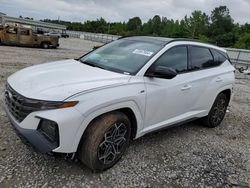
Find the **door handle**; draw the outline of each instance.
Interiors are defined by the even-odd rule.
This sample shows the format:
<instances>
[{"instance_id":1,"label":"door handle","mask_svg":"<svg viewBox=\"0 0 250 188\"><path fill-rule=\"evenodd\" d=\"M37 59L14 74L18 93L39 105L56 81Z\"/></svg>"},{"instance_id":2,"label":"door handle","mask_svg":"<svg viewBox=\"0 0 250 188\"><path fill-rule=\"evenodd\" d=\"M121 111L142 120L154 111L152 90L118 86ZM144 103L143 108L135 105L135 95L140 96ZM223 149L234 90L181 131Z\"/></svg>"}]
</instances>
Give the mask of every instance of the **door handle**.
<instances>
[{"instance_id":1,"label":"door handle","mask_svg":"<svg viewBox=\"0 0 250 188\"><path fill-rule=\"evenodd\" d=\"M220 77L217 77L216 80L216 82L220 82L224 80Z\"/></svg>"},{"instance_id":2,"label":"door handle","mask_svg":"<svg viewBox=\"0 0 250 188\"><path fill-rule=\"evenodd\" d=\"M184 85L181 89L182 91L191 89L192 86L190 85Z\"/></svg>"}]
</instances>

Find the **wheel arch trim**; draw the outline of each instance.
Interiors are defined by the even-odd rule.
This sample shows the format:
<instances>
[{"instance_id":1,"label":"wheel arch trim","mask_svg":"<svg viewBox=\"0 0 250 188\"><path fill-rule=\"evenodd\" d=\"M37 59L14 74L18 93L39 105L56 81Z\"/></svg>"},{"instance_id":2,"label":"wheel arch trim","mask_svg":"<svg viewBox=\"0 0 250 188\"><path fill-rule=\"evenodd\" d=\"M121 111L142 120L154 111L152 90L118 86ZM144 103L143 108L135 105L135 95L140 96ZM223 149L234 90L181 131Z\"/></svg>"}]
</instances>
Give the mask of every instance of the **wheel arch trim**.
<instances>
[{"instance_id":1,"label":"wheel arch trim","mask_svg":"<svg viewBox=\"0 0 250 188\"><path fill-rule=\"evenodd\" d=\"M213 101L210 105L208 113L212 107L212 105L213 105L216 98L219 94L225 91L230 90L230 95L229 104L231 102L233 95L233 84L230 84L226 85L222 87L218 90L217 91L213 98Z\"/></svg>"},{"instance_id":2,"label":"wheel arch trim","mask_svg":"<svg viewBox=\"0 0 250 188\"><path fill-rule=\"evenodd\" d=\"M143 128L143 118L141 114L140 110L136 103L133 101L124 101L126 102L122 102L114 104L104 107L102 107L98 109L93 109L90 114L89 112L85 117L76 134L72 143L72 151L77 151L79 144L86 129L91 122L96 118L103 114L108 113L114 111L118 111L122 112L123 109L128 109L132 111L135 117L136 121L136 132L134 135L134 139L138 138L139 133ZM131 118L129 117L128 117L129 119Z\"/></svg>"}]
</instances>

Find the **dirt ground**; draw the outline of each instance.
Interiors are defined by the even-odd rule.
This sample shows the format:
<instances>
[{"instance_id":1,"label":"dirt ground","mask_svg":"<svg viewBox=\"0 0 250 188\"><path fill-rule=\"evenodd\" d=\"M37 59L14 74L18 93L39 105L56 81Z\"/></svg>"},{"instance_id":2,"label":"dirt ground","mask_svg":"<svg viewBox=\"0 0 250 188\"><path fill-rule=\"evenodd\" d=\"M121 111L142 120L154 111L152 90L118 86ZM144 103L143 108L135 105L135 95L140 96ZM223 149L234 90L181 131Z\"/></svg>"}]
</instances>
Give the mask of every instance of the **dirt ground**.
<instances>
[{"instance_id":1,"label":"dirt ground","mask_svg":"<svg viewBox=\"0 0 250 188\"><path fill-rule=\"evenodd\" d=\"M67 160L60 156L50 156L34 152L32 148L23 144L11 126L4 112L2 102L5 82L8 76L20 69L35 64L70 58L76 58L89 51L93 46L99 44L79 39L61 39L59 49L41 49L0 46L0 92L1 96L0 111L0 187L88 187L236 187L250 187L250 75L235 74L237 78L234 90L234 98L223 122L219 127L212 129L204 127L198 123L194 122L181 126L150 134L132 142L127 152L120 162L112 168L102 173L93 173L79 162Z\"/></svg>"}]
</instances>

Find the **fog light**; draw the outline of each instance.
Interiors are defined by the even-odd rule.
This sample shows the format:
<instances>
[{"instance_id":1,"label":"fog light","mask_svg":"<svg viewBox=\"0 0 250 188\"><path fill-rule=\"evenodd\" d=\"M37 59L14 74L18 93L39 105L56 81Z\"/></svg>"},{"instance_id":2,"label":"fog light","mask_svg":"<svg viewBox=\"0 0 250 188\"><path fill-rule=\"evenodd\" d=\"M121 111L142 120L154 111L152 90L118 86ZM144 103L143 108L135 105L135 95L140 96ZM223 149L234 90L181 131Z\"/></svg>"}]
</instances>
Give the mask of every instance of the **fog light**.
<instances>
[{"instance_id":1,"label":"fog light","mask_svg":"<svg viewBox=\"0 0 250 188\"><path fill-rule=\"evenodd\" d=\"M38 131L44 135L50 142L55 143L58 145L59 145L59 135L57 122L56 124L54 121L43 119L41 119L39 124L38 127Z\"/></svg>"}]
</instances>

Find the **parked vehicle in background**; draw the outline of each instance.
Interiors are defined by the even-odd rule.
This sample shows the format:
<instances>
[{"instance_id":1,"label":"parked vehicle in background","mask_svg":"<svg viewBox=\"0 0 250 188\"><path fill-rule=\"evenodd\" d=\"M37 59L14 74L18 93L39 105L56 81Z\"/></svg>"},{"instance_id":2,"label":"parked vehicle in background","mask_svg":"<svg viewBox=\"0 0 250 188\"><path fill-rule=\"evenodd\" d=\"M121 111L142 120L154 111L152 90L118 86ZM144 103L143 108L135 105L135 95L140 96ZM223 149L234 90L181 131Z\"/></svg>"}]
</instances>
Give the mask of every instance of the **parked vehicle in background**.
<instances>
[{"instance_id":1,"label":"parked vehicle in background","mask_svg":"<svg viewBox=\"0 0 250 188\"><path fill-rule=\"evenodd\" d=\"M49 48L55 48L59 46L59 41L57 37L47 36L41 35L34 33L32 29L28 27L18 26L3 26L0 30L0 44L18 46L34 47Z\"/></svg>"},{"instance_id":2,"label":"parked vehicle in background","mask_svg":"<svg viewBox=\"0 0 250 188\"><path fill-rule=\"evenodd\" d=\"M54 36L60 38L60 37L64 38L68 38L70 36L65 32L60 33L58 32L47 32L49 33L44 33L44 35L49 36Z\"/></svg>"},{"instance_id":3,"label":"parked vehicle in background","mask_svg":"<svg viewBox=\"0 0 250 188\"><path fill-rule=\"evenodd\" d=\"M34 32L37 34L44 34L45 32L45 31L41 29L38 29Z\"/></svg>"},{"instance_id":4,"label":"parked vehicle in background","mask_svg":"<svg viewBox=\"0 0 250 188\"><path fill-rule=\"evenodd\" d=\"M7 79L4 105L9 119L16 129L20 133L41 152L52 152L72 154L76 153L81 162L96 171L108 169L118 162L124 153L131 139L136 139L148 133L178 124L200 118L205 126L212 128L220 125L223 119L232 96L235 68L231 65L225 50L213 45L205 44L200 42L181 39L173 39L157 37L141 37L137 36L119 39L103 46L85 55L78 59L66 60L34 66L18 71Z\"/></svg>"},{"instance_id":5,"label":"parked vehicle in background","mask_svg":"<svg viewBox=\"0 0 250 188\"><path fill-rule=\"evenodd\" d=\"M62 32L64 33L61 33L61 37L64 38L69 38L69 36L66 32Z\"/></svg>"},{"instance_id":6,"label":"parked vehicle in background","mask_svg":"<svg viewBox=\"0 0 250 188\"><path fill-rule=\"evenodd\" d=\"M60 38L61 37L61 33L57 32L51 32L47 33L44 33L45 36L51 36Z\"/></svg>"}]
</instances>

